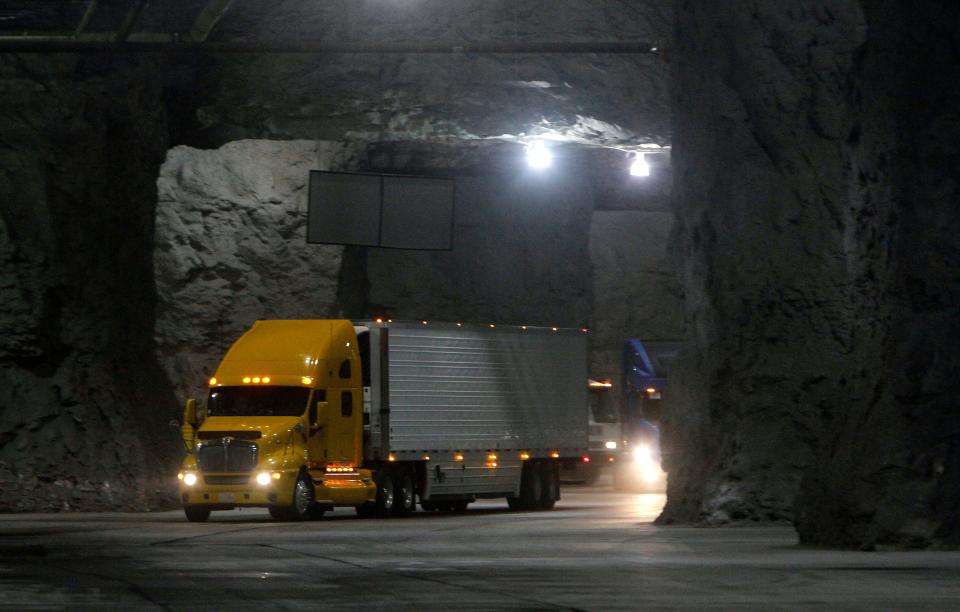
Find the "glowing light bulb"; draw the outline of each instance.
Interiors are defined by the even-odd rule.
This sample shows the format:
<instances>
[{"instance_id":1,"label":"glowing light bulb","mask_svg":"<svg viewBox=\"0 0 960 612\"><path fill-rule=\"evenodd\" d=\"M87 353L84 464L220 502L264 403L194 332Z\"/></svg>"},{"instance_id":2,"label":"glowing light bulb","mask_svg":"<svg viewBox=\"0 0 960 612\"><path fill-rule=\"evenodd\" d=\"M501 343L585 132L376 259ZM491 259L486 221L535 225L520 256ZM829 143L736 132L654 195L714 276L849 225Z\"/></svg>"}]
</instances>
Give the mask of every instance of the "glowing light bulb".
<instances>
[{"instance_id":1,"label":"glowing light bulb","mask_svg":"<svg viewBox=\"0 0 960 612\"><path fill-rule=\"evenodd\" d=\"M650 166L646 161L644 153L637 153L633 162L630 167L630 176L638 176L645 177L650 176Z\"/></svg>"},{"instance_id":2,"label":"glowing light bulb","mask_svg":"<svg viewBox=\"0 0 960 612\"><path fill-rule=\"evenodd\" d=\"M552 154L543 142L537 141L527 146L527 157L528 165L532 168L541 169L549 167L552 163Z\"/></svg>"}]
</instances>

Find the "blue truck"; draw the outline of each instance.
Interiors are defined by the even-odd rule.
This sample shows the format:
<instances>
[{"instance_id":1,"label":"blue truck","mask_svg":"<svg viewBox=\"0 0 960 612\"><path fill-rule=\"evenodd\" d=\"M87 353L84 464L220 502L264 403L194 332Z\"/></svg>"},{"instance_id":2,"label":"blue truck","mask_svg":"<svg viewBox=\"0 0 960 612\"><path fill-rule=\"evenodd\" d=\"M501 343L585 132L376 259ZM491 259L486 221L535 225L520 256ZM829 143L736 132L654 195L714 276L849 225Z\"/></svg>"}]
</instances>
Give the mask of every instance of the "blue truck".
<instances>
[{"instance_id":1,"label":"blue truck","mask_svg":"<svg viewBox=\"0 0 960 612\"><path fill-rule=\"evenodd\" d=\"M666 486L666 476L661 467L660 434L661 404L667 391L667 380L670 365L680 347L680 343L676 341L643 341L635 338L624 340L621 362L621 405L620 416L622 440L622 451L614 465L613 480L616 489L634 492L662 492Z\"/></svg>"}]
</instances>

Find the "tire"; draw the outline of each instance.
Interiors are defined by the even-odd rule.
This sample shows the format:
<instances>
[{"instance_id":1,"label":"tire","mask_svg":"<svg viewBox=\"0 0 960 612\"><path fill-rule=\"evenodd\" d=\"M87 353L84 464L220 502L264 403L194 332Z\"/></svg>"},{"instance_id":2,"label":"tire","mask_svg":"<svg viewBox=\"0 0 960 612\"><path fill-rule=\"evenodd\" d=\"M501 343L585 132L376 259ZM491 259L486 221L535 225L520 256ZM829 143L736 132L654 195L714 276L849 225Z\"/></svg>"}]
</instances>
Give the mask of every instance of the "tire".
<instances>
[{"instance_id":1,"label":"tire","mask_svg":"<svg viewBox=\"0 0 960 612\"><path fill-rule=\"evenodd\" d=\"M537 508L542 497L542 479L540 475L541 468L539 463L531 462L526 462L523 467L521 479L520 504L521 509L526 510L532 510Z\"/></svg>"},{"instance_id":2,"label":"tire","mask_svg":"<svg viewBox=\"0 0 960 612\"><path fill-rule=\"evenodd\" d=\"M376 477L377 489L377 493L375 505L376 514L382 517L388 517L393 514L396 498L396 488L394 476L391 470L387 469L379 470Z\"/></svg>"},{"instance_id":3,"label":"tire","mask_svg":"<svg viewBox=\"0 0 960 612\"><path fill-rule=\"evenodd\" d=\"M184 510L186 517L189 522L206 522L209 518L211 513L210 509L203 506L191 505L184 506Z\"/></svg>"},{"instance_id":4,"label":"tire","mask_svg":"<svg viewBox=\"0 0 960 612\"><path fill-rule=\"evenodd\" d=\"M513 511L518 511L523 509L521 497L508 497L506 498L509 509Z\"/></svg>"},{"instance_id":5,"label":"tire","mask_svg":"<svg viewBox=\"0 0 960 612\"><path fill-rule=\"evenodd\" d=\"M276 520L285 520L285 513L283 508L276 506L269 506L268 510L271 517Z\"/></svg>"},{"instance_id":6,"label":"tire","mask_svg":"<svg viewBox=\"0 0 960 612\"><path fill-rule=\"evenodd\" d=\"M395 499L393 509L393 515L398 517L407 515L416 511L416 500L413 479L408 469L402 469L395 472Z\"/></svg>"},{"instance_id":7,"label":"tire","mask_svg":"<svg viewBox=\"0 0 960 612\"><path fill-rule=\"evenodd\" d=\"M587 486L594 485L599 480L600 472L600 467L593 465L589 465L584 468L585 473L584 476L583 484Z\"/></svg>"},{"instance_id":8,"label":"tire","mask_svg":"<svg viewBox=\"0 0 960 612\"><path fill-rule=\"evenodd\" d=\"M307 473L302 472L294 485L292 502L290 506L278 508L281 520L296 521L317 519L323 516L325 509L317 505L315 501L315 488L311 477ZM271 516L276 516L272 511Z\"/></svg>"},{"instance_id":9,"label":"tire","mask_svg":"<svg viewBox=\"0 0 960 612\"><path fill-rule=\"evenodd\" d=\"M421 501L420 505L423 511L428 512L432 512L438 510L438 507L436 503L431 501Z\"/></svg>"},{"instance_id":10,"label":"tire","mask_svg":"<svg viewBox=\"0 0 960 612\"><path fill-rule=\"evenodd\" d=\"M556 502L559 498L559 479L556 467L555 465L549 463L542 464L540 472L542 485L541 488L541 496L538 508L544 510L550 510L554 508Z\"/></svg>"}]
</instances>

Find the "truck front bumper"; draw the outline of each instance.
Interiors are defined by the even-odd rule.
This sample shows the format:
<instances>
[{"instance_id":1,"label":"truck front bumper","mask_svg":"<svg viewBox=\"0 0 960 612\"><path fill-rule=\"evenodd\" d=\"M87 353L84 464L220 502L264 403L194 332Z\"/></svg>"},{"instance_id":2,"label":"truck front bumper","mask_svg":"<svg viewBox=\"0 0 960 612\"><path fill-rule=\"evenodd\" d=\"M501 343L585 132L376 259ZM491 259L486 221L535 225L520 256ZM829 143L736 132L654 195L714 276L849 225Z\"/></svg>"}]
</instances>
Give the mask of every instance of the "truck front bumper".
<instances>
[{"instance_id":1,"label":"truck front bumper","mask_svg":"<svg viewBox=\"0 0 960 612\"><path fill-rule=\"evenodd\" d=\"M226 474L198 474L195 485L187 485L181 479L179 489L181 504L186 505L208 505L223 509L234 507L251 507L288 506L292 504L294 485L300 471L281 472L281 477L263 485L256 483L255 474L246 475ZM330 476L319 472L310 472L315 484L314 500L319 504L330 506L348 506L359 505L375 499L376 487L367 469L358 474Z\"/></svg>"}]
</instances>

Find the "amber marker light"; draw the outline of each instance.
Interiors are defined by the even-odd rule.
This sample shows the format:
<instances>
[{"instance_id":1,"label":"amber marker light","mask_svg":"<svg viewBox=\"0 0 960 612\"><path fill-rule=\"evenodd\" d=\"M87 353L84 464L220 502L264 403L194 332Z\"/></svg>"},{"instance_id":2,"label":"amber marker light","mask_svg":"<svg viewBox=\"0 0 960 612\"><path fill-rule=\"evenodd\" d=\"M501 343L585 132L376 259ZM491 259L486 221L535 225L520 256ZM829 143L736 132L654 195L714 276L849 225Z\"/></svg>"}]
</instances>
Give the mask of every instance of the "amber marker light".
<instances>
[{"instance_id":1,"label":"amber marker light","mask_svg":"<svg viewBox=\"0 0 960 612\"><path fill-rule=\"evenodd\" d=\"M550 457L556 459L560 457L560 456L559 452L555 451L552 451Z\"/></svg>"},{"instance_id":2,"label":"amber marker light","mask_svg":"<svg viewBox=\"0 0 960 612\"><path fill-rule=\"evenodd\" d=\"M521 452L520 455L520 459L524 461L528 460L530 457L529 453L525 452Z\"/></svg>"},{"instance_id":3,"label":"amber marker light","mask_svg":"<svg viewBox=\"0 0 960 612\"><path fill-rule=\"evenodd\" d=\"M495 324L490 324L489 327L491 328L495 328Z\"/></svg>"},{"instance_id":4,"label":"amber marker light","mask_svg":"<svg viewBox=\"0 0 960 612\"><path fill-rule=\"evenodd\" d=\"M388 461L391 462L395 462L396 460L396 456L392 454L391 453L388 457Z\"/></svg>"},{"instance_id":5,"label":"amber marker light","mask_svg":"<svg viewBox=\"0 0 960 612\"><path fill-rule=\"evenodd\" d=\"M261 378L259 377L253 377L253 379L252 380L254 384L258 384L261 382Z\"/></svg>"},{"instance_id":6,"label":"amber marker light","mask_svg":"<svg viewBox=\"0 0 960 612\"><path fill-rule=\"evenodd\" d=\"M488 454L487 459L489 461L496 461L497 459L497 455L492 453L490 454Z\"/></svg>"},{"instance_id":7,"label":"amber marker light","mask_svg":"<svg viewBox=\"0 0 960 612\"><path fill-rule=\"evenodd\" d=\"M263 377L262 380L263 383L270 383L271 379L270 377Z\"/></svg>"},{"instance_id":8,"label":"amber marker light","mask_svg":"<svg viewBox=\"0 0 960 612\"><path fill-rule=\"evenodd\" d=\"M647 387L646 391L648 394L652 394L656 392L656 389L652 387L648 388Z\"/></svg>"},{"instance_id":9,"label":"amber marker light","mask_svg":"<svg viewBox=\"0 0 960 612\"><path fill-rule=\"evenodd\" d=\"M552 327L552 329L554 332L558 331L558 328L556 327Z\"/></svg>"},{"instance_id":10,"label":"amber marker light","mask_svg":"<svg viewBox=\"0 0 960 612\"><path fill-rule=\"evenodd\" d=\"M209 386L215 386L217 383L217 379L214 377L213 377L209 379Z\"/></svg>"},{"instance_id":11,"label":"amber marker light","mask_svg":"<svg viewBox=\"0 0 960 612\"><path fill-rule=\"evenodd\" d=\"M458 453L454 455L454 460L458 462L463 461L464 459L464 455L459 453Z\"/></svg>"},{"instance_id":12,"label":"amber marker light","mask_svg":"<svg viewBox=\"0 0 960 612\"><path fill-rule=\"evenodd\" d=\"M282 475L280 472L273 472L272 474L272 478L275 480L277 480L281 479Z\"/></svg>"},{"instance_id":13,"label":"amber marker light","mask_svg":"<svg viewBox=\"0 0 960 612\"><path fill-rule=\"evenodd\" d=\"M183 480L184 478L184 474L181 472L177 474L178 481L179 480Z\"/></svg>"},{"instance_id":14,"label":"amber marker light","mask_svg":"<svg viewBox=\"0 0 960 612\"><path fill-rule=\"evenodd\" d=\"M244 384L248 384L251 382L251 378L249 377L245 377L241 380Z\"/></svg>"},{"instance_id":15,"label":"amber marker light","mask_svg":"<svg viewBox=\"0 0 960 612\"><path fill-rule=\"evenodd\" d=\"M383 319L381 318L376 318L375 321L377 324L381 324L383 323Z\"/></svg>"},{"instance_id":16,"label":"amber marker light","mask_svg":"<svg viewBox=\"0 0 960 612\"><path fill-rule=\"evenodd\" d=\"M305 385L309 385L313 383L313 378L309 376L305 376L301 378L301 383Z\"/></svg>"}]
</instances>

